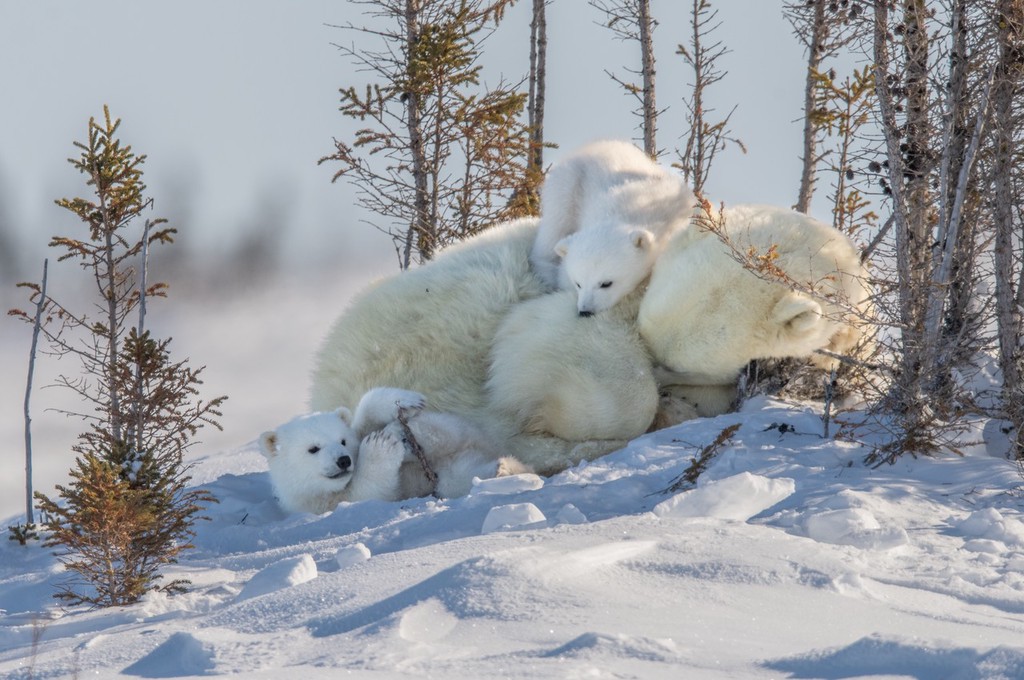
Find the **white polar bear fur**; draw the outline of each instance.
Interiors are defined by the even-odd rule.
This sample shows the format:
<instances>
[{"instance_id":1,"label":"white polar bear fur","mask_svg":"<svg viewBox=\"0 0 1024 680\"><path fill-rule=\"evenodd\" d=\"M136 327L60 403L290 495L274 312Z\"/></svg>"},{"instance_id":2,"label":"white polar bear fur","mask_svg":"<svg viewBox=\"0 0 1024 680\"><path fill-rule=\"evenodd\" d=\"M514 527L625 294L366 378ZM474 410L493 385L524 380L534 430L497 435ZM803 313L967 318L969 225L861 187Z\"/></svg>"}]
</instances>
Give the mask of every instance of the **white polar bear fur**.
<instances>
[{"instance_id":1,"label":"white polar bear fur","mask_svg":"<svg viewBox=\"0 0 1024 680\"><path fill-rule=\"evenodd\" d=\"M533 471L513 458L503 456L472 423L453 415L434 412L421 412L424 402L419 393L389 388L377 388L368 392L360 402L353 418L345 408L302 415L260 436L261 451L268 458L271 481L281 507L288 512L307 512L319 514L333 510L339 503L374 499L394 501L437 493L441 498L467 494L475 478L487 478ZM437 488L432 489L419 461L408 448L403 427L396 421L399 408L407 415L409 429L437 477Z\"/></svg>"},{"instance_id":2,"label":"white polar bear fur","mask_svg":"<svg viewBox=\"0 0 1024 680\"><path fill-rule=\"evenodd\" d=\"M530 258L532 266L549 287L576 291L578 312L585 317L608 309L633 290L648 276L656 258L670 236L687 225L697 199L682 178L662 168L637 147L627 142L610 140L589 143L552 167L541 189L541 210L540 225Z\"/></svg>"},{"instance_id":3,"label":"white polar bear fur","mask_svg":"<svg viewBox=\"0 0 1024 680\"><path fill-rule=\"evenodd\" d=\"M529 219L497 225L469 239L440 251L430 263L378 282L356 296L329 333L315 360L311 399L312 410L330 410L341 405L356 403L368 390L381 385L404 387L424 393L434 411L462 413L474 410L485 401L484 384L487 374L488 353L499 324L513 304L542 294L544 286L531 271L526 256L536 234L536 220Z\"/></svg>"},{"instance_id":4,"label":"white polar bear fur","mask_svg":"<svg viewBox=\"0 0 1024 680\"><path fill-rule=\"evenodd\" d=\"M644 432L655 420L659 404L659 385L652 375L657 365L676 396L694 402L680 413L711 415L727 410L736 373L750 360L768 356L806 356L822 346L844 352L857 336L856 329L824 314L781 284L761 280L730 258L716 237L683 231L677 234L656 263L649 283L625 298L612 312L580 320L567 293L539 296L544 286L527 264L538 221L529 219L497 226L449 250L421 268L380 282L353 302L336 323L319 352L312 387L312 407L325 411L376 385L390 384L422 392L433 405L474 420L510 452L541 474L549 474L610 451ZM780 266L800 269L792 274L845 292L854 303L864 296L863 287L849 283L863 273L854 249L840 233L799 214L775 208L736 208L732 225L749 216L750 234L779 240ZM699 264L706 258L715 264L709 268Z\"/></svg>"},{"instance_id":5,"label":"white polar bear fur","mask_svg":"<svg viewBox=\"0 0 1024 680\"><path fill-rule=\"evenodd\" d=\"M573 293L557 292L518 304L506 317L496 335L491 356L488 384L488 408L509 418L516 432L554 436L567 441L608 440L622 439L622 432L643 432L650 424L657 405L657 387L645 346L637 334L634 322L639 295L632 295L600 318L581 318L576 312Z\"/></svg>"},{"instance_id":6,"label":"white polar bear fur","mask_svg":"<svg viewBox=\"0 0 1024 680\"><path fill-rule=\"evenodd\" d=\"M724 209L724 229L739 253L766 254L774 245L777 258L772 262L802 289L794 290L781 283L765 280L744 269L716 235L694 230L675 238L654 267L648 291L640 306L638 320L640 335L663 367L676 374L671 383L689 385L730 385L750 359L810 356L821 368L831 367L833 360L813 353L822 348L837 354L850 354L861 334L848 312L865 308L870 293L857 249L838 231L801 213L778 207L751 205Z\"/></svg>"}]
</instances>

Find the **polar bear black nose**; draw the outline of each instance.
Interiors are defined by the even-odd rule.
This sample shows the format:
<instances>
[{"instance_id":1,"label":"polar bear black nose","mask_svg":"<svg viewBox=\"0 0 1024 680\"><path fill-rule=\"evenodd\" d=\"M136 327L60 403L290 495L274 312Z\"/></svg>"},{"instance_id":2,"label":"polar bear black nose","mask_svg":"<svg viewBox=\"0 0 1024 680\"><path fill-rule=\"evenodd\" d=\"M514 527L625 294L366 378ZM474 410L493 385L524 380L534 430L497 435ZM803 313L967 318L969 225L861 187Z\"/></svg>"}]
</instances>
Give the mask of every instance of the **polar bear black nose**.
<instances>
[{"instance_id":1,"label":"polar bear black nose","mask_svg":"<svg viewBox=\"0 0 1024 680\"><path fill-rule=\"evenodd\" d=\"M588 310L580 310L579 312L579 316L584 318L588 318L593 316L595 312Z\"/></svg>"},{"instance_id":2,"label":"polar bear black nose","mask_svg":"<svg viewBox=\"0 0 1024 680\"><path fill-rule=\"evenodd\" d=\"M344 471L351 467L352 461L349 455L345 455L338 458L336 462L337 467Z\"/></svg>"}]
</instances>

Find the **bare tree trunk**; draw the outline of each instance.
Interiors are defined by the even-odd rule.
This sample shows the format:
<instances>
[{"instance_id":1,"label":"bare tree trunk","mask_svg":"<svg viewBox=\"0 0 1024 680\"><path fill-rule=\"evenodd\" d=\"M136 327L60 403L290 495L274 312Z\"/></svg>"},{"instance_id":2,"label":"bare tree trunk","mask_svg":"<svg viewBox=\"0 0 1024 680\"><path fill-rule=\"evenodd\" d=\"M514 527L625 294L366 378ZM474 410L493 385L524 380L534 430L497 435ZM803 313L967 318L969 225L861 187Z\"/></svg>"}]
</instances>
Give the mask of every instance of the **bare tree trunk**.
<instances>
[{"instance_id":1,"label":"bare tree trunk","mask_svg":"<svg viewBox=\"0 0 1024 680\"><path fill-rule=\"evenodd\" d=\"M139 315L136 333L140 343L145 332L149 246L149 234L152 223L147 219L143 229L139 290ZM145 416L143 405L145 401L143 368L141 355L136 365L134 398L135 402L134 444L136 452L141 452L143 448L143 437L145 421Z\"/></svg>"},{"instance_id":2,"label":"bare tree trunk","mask_svg":"<svg viewBox=\"0 0 1024 680\"><path fill-rule=\"evenodd\" d=\"M924 284L921 275L927 276L928 257L927 218L929 211L928 188L920 163L927 130L927 35L923 28L923 16L918 26L914 8L923 6L919 0L908 0L904 15L907 32L916 31L925 41L923 52L908 34L905 66L908 114L905 132L902 136L895 112L896 105L890 84L889 23L888 2L874 3L873 51L878 104L888 163L888 187L891 193L895 232L898 312L902 343L897 372L898 377L892 393L893 407L903 416L908 431L920 430L928 419L928 410L922 378L926 375L922 343Z\"/></svg>"},{"instance_id":3,"label":"bare tree trunk","mask_svg":"<svg viewBox=\"0 0 1024 680\"><path fill-rule=\"evenodd\" d=\"M811 26L811 34L808 50L807 70L805 76L804 104L803 146L802 169L797 204L793 207L797 212L808 213L813 195L816 176L818 127L815 123L813 114L816 104L816 76L821 66L823 33L825 29L825 0L812 0L814 4L814 13Z\"/></svg>"},{"instance_id":4,"label":"bare tree trunk","mask_svg":"<svg viewBox=\"0 0 1024 680\"><path fill-rule=\"evenodd\" d=\"M955 183L951 177L940 183L944 196L941 216L939 241L941 245L936 254L938 261L933 265L929 299L925 317L926 346L936 359L942 352L939 343L942 319L942 311L946 298L946 291L956 282L963 283L967 276L968 262L961 262L954 276L954 259L964 259L962 252L964 248L960 231L963 221L964 205L967 197L968 185L988 113L991 83L990 79L983 93L970 139L957 162L959 169ZM951 154L958 145L949 144L945 148L945 154ZM964 319L959 319L956 325L961 326Z\"/></svg>"},{"instance_id":5,"label":"bare tree trunk","mask_svg":"<svg viewBox=\"0 0 1024 680\"><path fill-rule=\"evenodd\" d=\"M643 128L644 150L651 158L657 159L658 153L656 140L657 124L657 114L655 94L655 60L653 48L653 33L654 25L650 12L650 5L649 0L639 0L639 31L642 62L643 96Z\"/></svg>"},{"instance_id":6,"label":"bare tree trunk","mask_svg":"<svg viewBox=\"0 0 1024 680\"><path fill-rule=\"evenodd\" d=\"M112 224L104 193L99 195L99 205L102 216L102 227L104 231L104 243L103 258L105 269L103 274L97 272L97 283L107 305L106 350L108 354L106 358L105 381L111 403L111 434L114 441L122 441L122 431L120 399L115 382L119 350L119 326L116 273L116 267L114 261L114 231L117 225ZM103 186L97 167L92 167L91 177L97 187Z\"/></svg>"},{"instance_id":7,"label":"bare tree trunk","mask_svg":"<svg viewBox=\"0 0 1024 680\"><path fill-rule=\"evenodd\" d=\"M686 153L691 172L690 181L695 194L699 196L703 196L703 188L706 178L704 172L704 162L708 152L706 146L709 141L704 133L709 127L705 121L705 107L703 99L707 66L705 62L705 50L703 46L702 26L700 13L702 8L701 0L694 0L691 15L691 60L694 72L694 83L692 95L691 124ZM713 145L717 147L717 140L711 140Z\"/></svg>"},{"instance_id":8,"label":"bare tree trunk","mask_svg":"<svg viewBox=\"0 0 1024 680\"><path fill-rule=\"evenodd\" d=\"M529 158L530 168L537 172L543 172L544 124L547 37L546 30L546 8L547 0L533 0L533 16L531 21L530 66L528 110L528 120L531 138L531 152Z\"/></svg>"},{"instance_id":9,"label":"bare tree trunk","mask_svg":"<svg viewBox=\"0 0 1024 680\"><path fill-rule=\"evenodd\" d=\"M42 326L42 314L47 300L48 260L44 259L43 272L39 297L37 302L34 320L24 404L25 442L26 525L34 524L33 505L33 474L31 416L30 406L39 334Z\"/></svg>"},{"instance_id":10,"label":"bare tree trunk","mask_svg":"<svg viewBox=\"0 0 1024 680\"><path fill-rule=\"evenodd\" d=\"M409 132L410 152L414 185L414 215L408 231L400 261L400 265L403 270L408 269L411 263L413 242L421 245L431 232L429 217L429 199L426 154L424 146L420 95L416 92L406 92L407 125ZM406 45L410 53L419 42L420 0L405 0Z\"/></svg>"},{"instance_id":11,"label":"bare tree trunk","mask_svg":"<svg viewBox=\"0 0 1024 680\"><path fill-rule=\"evenodd\" d=\"M1014 174L1015 134L1020 126L1014 110L1014 97L1019 89L1020 74L1014 67L1014 53L1019 47L1024 29L1024 2L1020 0L999 0L996 8L998 31L998 60L993 92L994 129L993 134L994 157L993 162L993 203L995 282L995 300L1000 366L1003 377L1002 399L1007 418L1014 426L1014 458L1024 459L1024 389L1022 382L1020 345L1022 330L1021 309L1019 301L1023 287L1015 274L1015 260L1020 254L1021 243L1013 237L1020 226L1014 222L1014 208L1017 203L1014 188Z\"/></svg>"},{"instance_id":12,"label":"bare tree trunk","mask_svg":"<svg viewBox=\"0 0 1024 680\"><path fill-rule=\"evenodd\" d=\"M716 155L732 142L745 154L745 147L740 139L732 137L728 125L735 107L721 119L714 121L714 109L706 105L706 91L725 77L726 73L718 68L717 62L730 51L711 35L721 25L717 20L717 9L712 8L710 0L692 0L689 45L679 44L675 53L681 56L693 71L693 84L684 103L687 109L686 124L689 129L683 151L677 151L679 162L673 164L681 170L697 196L701 196Z\"/></svg>"}]
</instances>

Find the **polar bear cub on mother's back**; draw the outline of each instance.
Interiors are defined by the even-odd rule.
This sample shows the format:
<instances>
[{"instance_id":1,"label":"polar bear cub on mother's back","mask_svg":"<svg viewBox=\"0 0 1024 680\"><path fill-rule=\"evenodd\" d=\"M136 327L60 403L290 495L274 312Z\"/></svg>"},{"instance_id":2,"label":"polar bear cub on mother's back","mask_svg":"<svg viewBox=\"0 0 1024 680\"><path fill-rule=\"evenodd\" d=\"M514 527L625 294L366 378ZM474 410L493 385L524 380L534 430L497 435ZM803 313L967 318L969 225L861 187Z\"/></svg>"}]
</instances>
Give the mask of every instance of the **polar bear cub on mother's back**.
<instances>
[{"instance_id":1,"label":"polar bear cub on mother's back","mask_svg":"<svg viewBox=\"0 0 1024 680\"><path fill-rule=\"evenodd\" d=\"M539 230L529 259L535 271L550 287L576 291L578 312L585 317L607 309L633 290L646 278L669 236L688 224L696 199L692 191L680 177L664 169L634 145L620 141L599 141L583 147L552 168L541 190L541 213Z\"/></svg>"}]
</instances>

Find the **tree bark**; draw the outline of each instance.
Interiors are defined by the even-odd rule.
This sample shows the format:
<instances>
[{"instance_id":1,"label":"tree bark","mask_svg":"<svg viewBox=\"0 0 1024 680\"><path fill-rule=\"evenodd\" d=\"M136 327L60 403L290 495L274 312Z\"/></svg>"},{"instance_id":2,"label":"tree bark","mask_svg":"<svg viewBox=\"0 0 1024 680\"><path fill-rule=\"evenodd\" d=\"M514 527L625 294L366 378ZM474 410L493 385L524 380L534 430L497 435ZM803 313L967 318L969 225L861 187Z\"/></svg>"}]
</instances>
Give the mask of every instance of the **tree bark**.
<instances>
[{"instance_id":1,"label":"tree bark","mask_svg":"<svg viewBox=\"0 0 1024 680\"><path fill-rule=\"evenodd\" d=\"M42 325L42 315L47 299L48 260L44 260L42 280L39 299L37 303L32 336L24 405L25 441L26 526L34 523L33 506L33 474L31 416L30 406L38 341Z\"/></svg>"},{"instance_id":2,"label":"tree bark","mask_svg":"<svg viewBox=\"0 0 1024 680\"><path fill-rule=\"evenodd\" d=\"M403 270L408 269L411 264L413 243L417 243L422 251L424 239L429 237L431 230L429 215L430 198L428 188L426 153L423 140L421 102L420 94L414 90L406 93L407 126L408 130L414 189L414 214L405 241L400 264ZM405 0L406 47L409 55L415 50L419 39L420 23L420 0ZM429 252L422 253L429 258ZM415 81L410 75L409 82Z\"/></svg>"},{"instance_id":3,"label":"tree bark","mask_svg":"<svg viewBox=\"0 0 1024 680\"><path fill-rule=\"evenodd\" d=\"M655 60L653 48L653 33L654 25L650 12L650 5L649 0L639 0L639 29L642 63L643 97L643 128L644 150L651 158L657 159L658 153L656 140L657 122L657 114L655 92Z\"/></svg>"},{"instance_id":4,"label":"tree bark","mask_svg":"<svg viewBox=\"0 0 1024 680\"><path fill-rule=\"evenodd\" d=\"M1015 242L1014 210L1015 206L1014 167L1015 138L1019 125L1013 106L1014 97L1019 87L1019 71L1014 70L1015 41L1019 42L1024 25L1024 3L1020 0L999 0L996 10L997 18L998 61L993 89L993 209L995 281L995 299L1000 365L1003 378L1002 399L1006 416L1015 427L1013 456L1019 460L1024 458L1024 389L1020 367L1020 341L1022 330L1021 310L1019 303L1022 288L1015 270L1015 261L1021 244Z\"/></svg>"},{"instance_id":5,"label":"tree bark","mask_svg":"<svg viewBox=\"0 0 1024 680\"><path fill-rule=\"evenodd\" d=\"M538 172L543 172L544 124L547 37L546 28L546 8L547 0L533 0L533 17L531 23L529 97L528 106L528 123L530 128L531 146L529 161L531 168Z\"/></svg>"},{"instance_id":6,"label":"tree bark","mask_svg":"<svg viewBox=\"0 0 1024 680\"><path fill-rule=\"evenodd\" d=\"M825 29L825 0L814 0L814 7L805 80L804 103L803 146L802 168L797 202L793 209L806 214L809 210L814 191L817 157L818 126L812 121L816 102L816 75L821 67L823 33Z\"/></svg>"}]
</instances>

